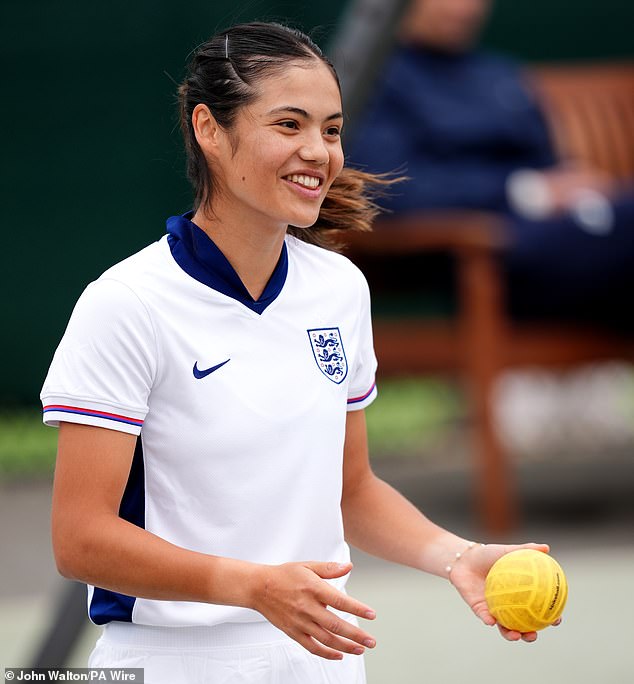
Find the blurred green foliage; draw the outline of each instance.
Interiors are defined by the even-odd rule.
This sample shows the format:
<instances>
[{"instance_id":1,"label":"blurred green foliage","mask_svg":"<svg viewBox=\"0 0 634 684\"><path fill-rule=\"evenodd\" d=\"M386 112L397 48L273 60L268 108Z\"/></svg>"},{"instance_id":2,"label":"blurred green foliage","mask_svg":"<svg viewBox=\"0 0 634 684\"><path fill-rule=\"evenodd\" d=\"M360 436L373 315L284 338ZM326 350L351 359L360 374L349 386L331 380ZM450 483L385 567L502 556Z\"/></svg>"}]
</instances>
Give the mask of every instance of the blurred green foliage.
<instances>
[{"instance_id":1,"label":"blurred green foliage","mask_svg":"<svg viewBox=\"0 0 634 684\"><path fill-rule=\"evenodd\" d=\"M4 480L36 476L44 476L52 473L56 450L57 431L44 425L42 421L41 412L35 409L24 409L0 412L0 479Z\"/></svg>"},{"instance_id":2,"label":"blurred green foliage","mask_svg":"<svg viewBox=\"0 0 634 684\"><path fill-rule=\"evenodd\" d=\"M464 395L458 386L445 380L433 378L405 378L385 380L378 383L379 394L376 400L366 410L370 451L371 455L378 458L395 453L402 455L420 455L421 451L430 446L464 415L466 410Z\"/></svg>"}]
</instances>

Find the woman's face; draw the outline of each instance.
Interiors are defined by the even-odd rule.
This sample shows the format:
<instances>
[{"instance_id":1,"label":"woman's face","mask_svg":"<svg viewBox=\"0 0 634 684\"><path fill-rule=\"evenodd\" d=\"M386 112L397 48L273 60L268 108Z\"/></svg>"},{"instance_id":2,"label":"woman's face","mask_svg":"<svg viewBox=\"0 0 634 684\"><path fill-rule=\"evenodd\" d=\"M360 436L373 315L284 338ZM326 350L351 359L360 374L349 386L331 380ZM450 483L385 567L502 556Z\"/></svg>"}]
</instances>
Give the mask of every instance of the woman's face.
<instances>
[{"instance_id":1,"label":"woman's face","mask_svg":"<svg viewBox=\"0 0 634 684\"><path fill-rule=\"evenodd\" d=\"M343 167L343 153L341 144L342 106L338 87L330 69L319 60L292 64L280 74L264 77L257 86L259 95L255 101L240 111L232 128L214 158L212 171L219 184L220 193L213 198L214 212L219 201L225 211L231 211L234 219L249 221L251 225L286 229L288 225L309 228L317 219L321 205L332 183Z\"/></svg>"}]
</instances>

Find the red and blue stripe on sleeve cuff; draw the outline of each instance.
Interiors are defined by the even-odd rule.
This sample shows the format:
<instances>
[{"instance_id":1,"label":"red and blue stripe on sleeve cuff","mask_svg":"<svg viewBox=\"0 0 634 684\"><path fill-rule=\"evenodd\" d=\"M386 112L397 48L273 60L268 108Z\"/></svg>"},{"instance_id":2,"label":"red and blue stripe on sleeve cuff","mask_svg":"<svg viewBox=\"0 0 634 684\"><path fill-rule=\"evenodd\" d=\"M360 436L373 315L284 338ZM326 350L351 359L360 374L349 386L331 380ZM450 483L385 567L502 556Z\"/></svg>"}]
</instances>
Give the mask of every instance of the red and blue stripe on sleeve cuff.
<instances>
[{"instance_id":1,"label":"red and blue stripe on sleeve cuff","mask_svg":"<svg viewBox=\"0 0 634 684\"><path fill-rule=\"evenodd\" d=\"M44 414L51 412L64 413L98 418L140 427L142 427L144 420L121 415L87 408L73 406L52 404L43 407Z\"/></svg>"},{"instance_id":2,"label":"red and blue stripe on sleeve cuff","mask_svg":"<svg viewBox=\"0 0 634 684\"><path fill-rule=\"evenodd\" d=\"M368 398L372 394L376 387L376 383L373 383L369 390L361 396L350 398L347 401L347 405L351 405L362 402Z\"/></svg>"}]
</instances>

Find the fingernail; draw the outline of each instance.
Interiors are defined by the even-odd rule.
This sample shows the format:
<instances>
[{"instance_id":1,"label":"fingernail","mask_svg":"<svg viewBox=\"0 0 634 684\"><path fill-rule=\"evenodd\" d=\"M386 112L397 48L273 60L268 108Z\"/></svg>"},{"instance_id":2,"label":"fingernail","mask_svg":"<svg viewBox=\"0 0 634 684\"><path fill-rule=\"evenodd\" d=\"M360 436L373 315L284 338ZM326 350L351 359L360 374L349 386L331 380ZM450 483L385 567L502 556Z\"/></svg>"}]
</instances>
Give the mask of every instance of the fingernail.
<instances>
[{"instance_id":1,"label":"fingernail","mask_svg":"<svg viewBox=\"0 0 634 684\"><path fill-rule=\"evenodd\" d=\"M374 648L376 644L376 642L372 639L367 639L363 641L363 643L364 645L369 648Z\"/></svg>"},{"instance_id":2,"label":"fingernail","mask_svg":"<svg viewBox=\"0 0 634 684\"><path fill-rule=\"evenodd\" d=\"M365 618L370 619L374 619L376 616L376 612L372 610L368 610L364 615Z\"/></svg>"},{"instance_id":3,"label":"fingernail","mask_svg":"<svg viewBox=\"0 0 634 684\"><path fill-rule=\"evenodd\" d=\"M337 569L342 570L348 567L349 567L350 564L348 563L341 563L337 564Z\"/></svg>"},{"instance_id":4,"label":"fingernail","mask_svg":"<svg viewBox=\"0 0 634 684\"><path fill-rule=\"evenodd\" d=\"M360 647L355 647L352 653L355 655L361 655L364 653L364 649Z\"/></svg>"}]
</instances>

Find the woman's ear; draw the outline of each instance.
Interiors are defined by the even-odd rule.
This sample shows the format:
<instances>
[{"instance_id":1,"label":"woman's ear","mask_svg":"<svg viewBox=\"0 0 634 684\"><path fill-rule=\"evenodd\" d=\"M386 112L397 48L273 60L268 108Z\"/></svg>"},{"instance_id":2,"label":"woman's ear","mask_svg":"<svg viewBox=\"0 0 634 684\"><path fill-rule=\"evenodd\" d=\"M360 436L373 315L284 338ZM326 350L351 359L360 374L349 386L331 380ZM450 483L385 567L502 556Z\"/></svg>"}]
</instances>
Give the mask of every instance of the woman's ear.
<instances>
[{"instance_id":1,"label":"woman's ear","mask_svg":"<svg viewBox=\"0 0 634 684\"><path fill-rule=\"evenodd\" d=\"M207 105L201 104L197 104L192 113L192 124L194 133L199 146L204 153L216 156L221 141L224 136L224 132L211 113Z\"/></svg>"}]
</instances>

